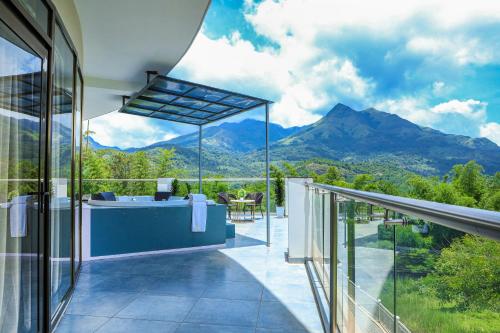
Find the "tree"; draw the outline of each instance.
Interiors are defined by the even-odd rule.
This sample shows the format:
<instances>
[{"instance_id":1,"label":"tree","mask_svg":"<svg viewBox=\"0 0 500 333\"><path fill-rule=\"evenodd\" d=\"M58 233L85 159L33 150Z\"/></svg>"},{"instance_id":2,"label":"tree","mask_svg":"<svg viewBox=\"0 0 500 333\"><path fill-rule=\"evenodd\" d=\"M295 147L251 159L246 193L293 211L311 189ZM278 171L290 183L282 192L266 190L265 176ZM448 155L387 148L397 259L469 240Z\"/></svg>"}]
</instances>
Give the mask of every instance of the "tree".
<instances>
[{"instance_id":1,"label":"tree","mask_svg":"<svg viewBox=\"0 0 500 333\"><path fill-rule=\"evenodd\" d=\"M415 198L425 200L432 200L434 196L433 184L430 180L423 177L415 175L409 178L407 182L409 186L409 196Z\"/></svg>"},{"instance_id":2,"label":"tree","mask_svg":"<svg viewBox=\"0 0 500 333\"><path fill-rule=\"evenodd\" d=\"M330 166L327 170L327 172L322 176L324 183L333 185L340 181L344 180L342 174L338 168L334 166Z\"/></svg>"},{"instance_id":3,"label":"tree","mask_svg":"<svg viewBox=\"0 0 500 333\"><path fill-rule=\"evenodd\" d=\"M160 149L160 151L157 162L156 175L159 178L174 176L177 176L177 171L174 167L173 159L175 155L175 148L170 149Z\"/></svg>"},{"instance_id":4,"label":"tree","mask_svg":"<svg viewBox=\"0 0 500 333\"><path fill-rule=\"evenodd\" d=\"M470 161L463 165L455 165L452 170L453 178L452 182L455 187L467 196L474 198L476 202L480 202L482 196L485 190L486 184L486 180L483 174L484 168L475 161Z\"/></svg>"},{"instance_id":5,"label":"tree","mask_svg":"<svg viewBox=\"0 0 500 333\"><path fill-rule=\"evenodd\" d=\"M297 170L294 166L287 162L283 162L283 168L285 169L285 173L287 177L298 177L299 175L298 171Z\"/></svg>"},{"instance_id":6,"label":"tree","mask_svg":"<svg viewBox=\"0 0 500 333\"><path fill-rule=\"evenodd\" d=\"M144 151L139 151L131 154L131 162L130 177L133 179L148 179L151 175L151 168L150 161L148 157ZM138 195L152 194L154 191L154 187L144 181L133 181L130 187L133 194Z\"/></svg>"},{"instance_id":7,"label":"tree","mask_svg":"<svg viewBox=\"0 0 500 333\"><path fill-rule=\"evenodd\" d=\"M437 295L444 300L454 302L460 309L489 309L493 311L500 311L500 257L494 254L500 253L500 243L496 241L477 236L467 235L460 238L456 238L448 248L443 249L435 264L435 271L430 276L429 283L434 289Z\"/></svg>"},{"instance_id":8,"label":"tree","mask_svg":"<svg viewBox=\"0 0 500 333\"><path fill-rule=\"evenodd\" d=\"M374 181L374 177L372 175L368 174L358 174L354 179L353 185L354 189L359 190L365 190L365 187L369 184Z\"/></svg>"},{"instance_id":9,"label":"tree","mask_svg":"<svg viewBox=\"0 0 500 333\"><path fill-rule=\"evenodd\" d=\"M91 194L103 191L109 190L109 185L95 181L90 181L93 179L106 179L110 177L110 171L108 162L103 157L101 152L97 152L90 149L83 150L83 154L82 165L83 163L82 178L84 180L91 180L83 182L83 193L87 194Z\"/></svg>"},{"instance_id":10,"label":"tree","mask_svg":"<svg viewBox=\"0 0 500 333\"><path fill-rule=\"evenodd\" d=\"M131 169L131 159L129 154L122 152L112 152L109 158L109 167L112 180L113 179L125 179L129 178L130 173ZM119 182L117 181L112 183L111 187L113 191L118 194L127 194L128 190L128 181L123 181Z\"/></svg>"}]
</instances>

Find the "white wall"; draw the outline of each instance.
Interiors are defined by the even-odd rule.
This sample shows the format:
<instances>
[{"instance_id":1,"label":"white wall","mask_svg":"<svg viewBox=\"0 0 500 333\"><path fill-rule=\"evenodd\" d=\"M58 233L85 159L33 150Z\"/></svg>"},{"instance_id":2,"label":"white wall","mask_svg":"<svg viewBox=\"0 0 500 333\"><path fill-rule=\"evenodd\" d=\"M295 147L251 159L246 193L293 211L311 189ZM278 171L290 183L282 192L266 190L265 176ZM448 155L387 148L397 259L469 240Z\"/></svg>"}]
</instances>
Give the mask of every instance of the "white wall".
<instances>
[{"instance_id":1,"label":"white wall","mask_svg":"<svg viewBox=\"0 0 500 333\"><path fill-rule=\"evenodd\" d=\"M288 217L288 255L289 261L293 262L302 261L306 258L311 258L311 229L312 211L309 187L307 185L314 181L310 178L287 178L285 183L286 185L286 206Z\"/></svg>"}]
</instances>

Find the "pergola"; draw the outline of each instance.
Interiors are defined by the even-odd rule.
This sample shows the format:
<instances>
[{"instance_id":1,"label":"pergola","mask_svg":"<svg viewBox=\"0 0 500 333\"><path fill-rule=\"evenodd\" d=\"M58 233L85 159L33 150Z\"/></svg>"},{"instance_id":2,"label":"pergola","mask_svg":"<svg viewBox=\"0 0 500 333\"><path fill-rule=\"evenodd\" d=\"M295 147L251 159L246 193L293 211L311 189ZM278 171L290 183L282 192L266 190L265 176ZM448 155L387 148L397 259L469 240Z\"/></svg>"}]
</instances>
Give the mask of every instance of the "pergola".
<instances>
[{"instance_id":1,"label":"pergola","mask_svg":"<svg viewBox=\"0 0 500 333\"><path fill-rule=\"evenodd\" d=\"M150 74L157 74L148 71L148 81L145 87L132 97L124 96L124 103L118 112L186 124L197 125L199 129L198 164L199 182L199 191L202 192L202 140L203 126L263 106L265 110L265 126L266 192L266 211L267 245L270 246L270 168L269 145L269 105L272 101L246 95L160 75L156 75L149 81Z\"/></svg>"}]
</instances>

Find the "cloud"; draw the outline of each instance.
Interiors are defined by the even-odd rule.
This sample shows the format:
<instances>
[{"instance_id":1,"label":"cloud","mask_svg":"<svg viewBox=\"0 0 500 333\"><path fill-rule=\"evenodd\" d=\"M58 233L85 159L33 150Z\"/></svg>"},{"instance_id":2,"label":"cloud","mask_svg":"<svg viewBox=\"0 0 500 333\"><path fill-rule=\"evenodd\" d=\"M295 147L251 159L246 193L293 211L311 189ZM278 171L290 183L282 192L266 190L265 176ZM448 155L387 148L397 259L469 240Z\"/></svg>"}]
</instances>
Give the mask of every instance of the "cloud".
<instances>
[{"instance_id":1,"label":"cloud","mask_svg":"<svg viewBox=\"0 0 500 333\"><path fill-rule=\"evenodd\" d=\"M442 131L446 133L467 135L472 137L487 136L483 133L488 133L489 137L493 137L494 124L488 127L486 122L487 118L487 109L488 103L472 99L464 100L453 99L433 106L429 104L428 100L423 97L404 97L400 99L385 100L376 104L376 108L382 111L396 114L419 125L434 128Z\"/></svg>"},{"instance_id":2,"label":"cloud","mask_svg":"<svg viewBox=\"0 0 500 333\"><path fill-rule=\"evenodd\" d=\"M431 111L438 114L457 114L462 116L467 119L484 121L486 116L487 103L471 99L464 101L455 99L437 105L432 108Z\"/></svg>"},{"instance_id":3,"label":"cloud","mask_svg":"<svg viewBox=\"0 0 500 333\"><path fill-rule=\"evenodd\" d=\"M96 133L91 135L98 143L108 146L117 146L121 148L140 147L148 145L159 141L168 140L180 135L174 132L166 132L165 128L160 127L151 120L144 117L122 114L117 112L113 112L108 114L95 118L90 121L90 130ZM83 130L86 130L85 125Z\"/></svg>"},{"instance_id":4,"label":"cloud","mask_svg":"<svg viewBox=\"0 0 500 333\"><path fill-rule=\"evenodd\" d=\"M491 122L480 126L480 136L483 137L487 138L494 142L498 145L500 145L500 123Z\"/></svg>"},{"instance_id":5,"label":"cloud","mask_svg":"<svg viewBox=\"0 0 500 333\"><path fill-rule=\"evenodd\" d=\"M271 120L286 126L302 125L314 122L340 101L357 108L373 106L394 113L423 126L429 126L452 133L479 135L479 127L486 123L487 99L462 91L461 83L476 75L475 68L500 63L500 43L495 32L500 32L500 3L488 0L464 1L410 0L406 1L388 0L369 2L362 0L272 0L256 1L246 0L241 8L245 22L240 26L226 28L227 35L210 38L210 26L204 26L186 55L172 73L176 76L270 99L276 102L271 109ZM258 47L255 41L263 38L271 42ZM248 33L248 24L254 30L254 40ZM245 39L238 31L244 31Z\"/></svg>"}]
</instances>

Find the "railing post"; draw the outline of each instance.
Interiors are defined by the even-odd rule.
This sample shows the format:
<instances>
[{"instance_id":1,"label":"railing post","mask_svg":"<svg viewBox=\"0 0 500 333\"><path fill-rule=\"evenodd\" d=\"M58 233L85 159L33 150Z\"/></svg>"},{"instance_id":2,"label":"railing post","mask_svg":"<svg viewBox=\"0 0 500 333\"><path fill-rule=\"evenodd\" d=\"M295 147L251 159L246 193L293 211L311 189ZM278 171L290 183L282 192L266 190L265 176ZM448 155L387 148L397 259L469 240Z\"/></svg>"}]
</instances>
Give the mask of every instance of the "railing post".
<instances>
[{"instance_id":1,"label":"railing post","mask_svg":"<svg viewBox=\"0 0 500 333\"><path fill-rule=\"evenodd\" d=\"M337 333L337 290L338 292L337 283L337 250L338 246L337 242L338 228L338 217L337 196L334 192L330 192L330 261L330 297L330 333Z\"/></svg>"}]
</instances>

